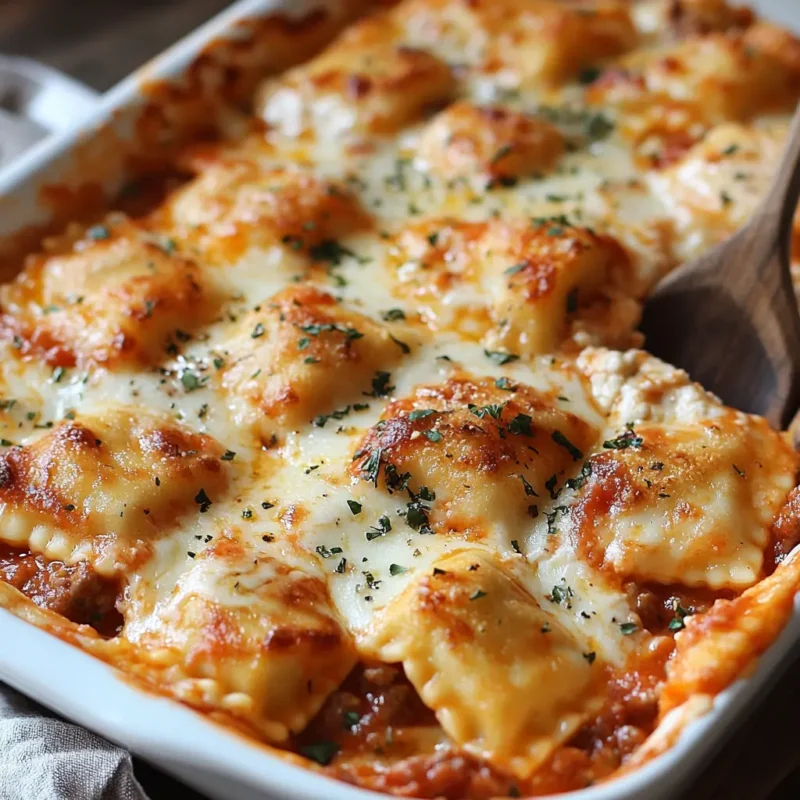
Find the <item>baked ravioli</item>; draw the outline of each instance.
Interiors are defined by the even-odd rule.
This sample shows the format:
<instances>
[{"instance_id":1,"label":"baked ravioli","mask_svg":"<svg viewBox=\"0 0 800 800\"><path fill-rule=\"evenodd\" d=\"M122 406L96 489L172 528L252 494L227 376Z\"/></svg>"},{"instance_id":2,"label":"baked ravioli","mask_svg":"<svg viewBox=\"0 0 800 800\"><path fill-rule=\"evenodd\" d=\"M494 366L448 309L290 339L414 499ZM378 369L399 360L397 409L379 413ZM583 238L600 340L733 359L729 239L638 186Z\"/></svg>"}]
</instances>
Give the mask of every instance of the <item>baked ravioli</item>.
<instances>
[{"instance_id":1,"label":"baked ravioli","mask_svg":"<svg viewBox=\"0 0 800 800\"><path fill-rule=\"evenodd\" d=\"M189 142L152 201L114 205L103 218L74 222L26 257L0 294L0 605L88 650L146 685L328 776L389 795L474 800L568 792L610 779L658 754L731 683L746 674L783 628L800 584L800 459L786 433L722 403L680 370L651 356L637 327L643 302L660 277L745 224L769 185L800 90L800 39L722 0L403 0L379 4L308 61L309 33L292 24L281 27L281 74L262 74L245 112L228 110L219 137Z\"/></svg>"}]
</instances>

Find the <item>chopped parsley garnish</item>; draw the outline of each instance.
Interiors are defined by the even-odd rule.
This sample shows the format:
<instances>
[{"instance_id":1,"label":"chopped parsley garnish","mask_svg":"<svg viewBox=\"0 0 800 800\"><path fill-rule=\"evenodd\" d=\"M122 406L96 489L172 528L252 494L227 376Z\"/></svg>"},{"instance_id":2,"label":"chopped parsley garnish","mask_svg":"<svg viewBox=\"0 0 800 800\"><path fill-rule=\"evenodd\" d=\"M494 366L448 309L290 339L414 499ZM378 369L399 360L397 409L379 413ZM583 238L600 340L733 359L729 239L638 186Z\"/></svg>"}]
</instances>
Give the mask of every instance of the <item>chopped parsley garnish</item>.
<instances>
[{"instance_id":1,"label":"chopped parsley garnish","mask_svg":"<svg viewBox=\"0 0 800 800\"><path fill-rule=\"evenodd\" d=\"M557 476L558 475L554 474L549 477L545 483L545 487L548 491L549 495L551 499L557 499L560 492L555 489L557 482Z\"/></svg>"},{"instance_id":2,"label":"chopped parsley garnish","mask_svg":"<svg viewBox=\"0 0 800 800\"><path fill-rule=\"evenodd\" d=\"M325 427L326 423L331 419L339 421L345 418L350 412L352 407L349 405L342 409L336 410L328 414L320 415L316 417L312 420L312 424L316 427Z\"/></svg>"},{"instance_id":3,"label":"chopped parsley garnish","mask_svg":"<svg viewBox=\"0 0 800 800\"><path fill-rule=\"evenodd\" d=\"M732 464L734 470L737 474L740 477L744 478L746 473L735 464Z\"/></svg>"},{"instance_id":4,"label":"chopped parsley garnish","mask_svg":"<svg viewBox=\"0 0 800 800\"><path fill-rule=\"evenodd\" d=\"M339 574L343 574L346 570L347 560L346 558L342 557L338 563L334 571Z\"/></svg>"},{"instance_id":5,"label":"chopped parsley garnish","mask_svg":"<svg viewBox=\"0 0 800 800\"><path fill-rule=\"evenodd\" d=\"M566 487L570 489L577 490L581 488L592 473L592 466L591 462L587 461L583 465L579 475L566 481Z\"/></svg>"},{"instance_id":6,"label":"chopped parsley garnish","mask_svg":"<svg viewBox=\"0 0 800 800\"><path fill-rule=\"evenodd\" d=\"M682 630L685 626L684 620L687 615L689 615L689 612L676 603L674 608L675 616L670 621L667 628L672 632L676 632Z\"/></svg>"},{"instance_id":7,"label":"chopped parsley garnish","mask_svg":"<svg viewBox=\"0 0 800 800\"><path fill-rule=\"evenodd\" d=\"M632 634L638 630L638 624L630 622L626 622L619 625L622 634L627 636Z\"/></svg>"},{"instance_id":8,"label":"chopped parsley garnish","mask_svg":"<svg viewBox=\"0 0 800 800\"><path fill-rule=\"evenodd\" d=\"M343 714L344 728L349 729L355 726L360 722L361 716L358 712L352 711L345 711ZM369 586L369 579L368 584Z\"/></svg>"},{"instance_id":9,"label":"chopped parsley garnish","mask_svg":"<svg viewBox=\"0 0 800 800\"><path fill-rule=\"evenodd\" d=\"M526 260L513 265L505 270L504 271L504 275L511 276L520 272L526 268L530 264Z\"/></svg>"},{"instance_id":10,"label":"chopped parsley garnish","mask_svg":"<svg viewBox=\"0 0 800 800\"><path fill-rule=\"evenodd\" d=\"M394 344L397 345L403 354L410 354L411 350L410 346L401 340L390 334L389 333L389 337Z\"/></svg>"},{"instance_id":11,"label":"chopped parsley garnish","mask_svg":"<svg viewBox=\"0 0 800 800\"><path fill-rule=\"evenodd\" d=\"M351 250L341 245L338 241L329 239L309 247L309 255L313 261L326 261L335 266L340 265L343 258L350 257L358 259L358 256Z\"/></svg>"},{"instance_id":12,"label":"chopped parsley garnish","mask_svg":"<svg viewBox=\"0 0 800 800\"><path fill-rule=\"evenodd\" d=\"M519 545L518 541L515 539L516 540L511 540L511 546L514 551L515 552L519 554L523 553L522 552Z\"/></svg>"},{"instance_id":13,"label":"chopped parsley garnish","mask_svg":"<svg viewBox=\"0 0 800 800\"><path fill-rule=\"evenodd\" d=\"M408 568L402 566L397 564L391 563L389 569L390 575L394 576L402 574L408 571Z\"/></svg>"},{"instance_id":14,"label":"chopped parsley garnish","mask_svg":"<svg viewBox=\"0 0 800 800\"><path fill-rule=\"evenodd\" d=\"M382 454L382 448L377 448L371 451L361 464L360 467L362 479L372 482L376 487L380 470Z\"/></svg>"},{"instance_id":15,"label":"chopped parsley garnish","mask_svg":"<svg viewBox=\"0 0 800 800\"><path fill-rule=\"evenodd\" d=\"M508 378L504 376L495 380L495 387L502 390L512 392L516 391L516 387Z\"/></svg>"},{"instance_id":16,"label":"chopped parsley garnish","mask_svg":"<svg viewBox=\"0 0 800 800\"><path fill-rule=\"evenodd\" d=\"M433 443L437 443L441 441L443 437L441 433L436 430L430 429L423 431L423 434L427 439Z\"/></svg>"},{"instance_id":17,"label":"chopped parsley garnish","mask_svg":"<svg viewBox=\"0 0 800 800\"><path fill-rule=\"evenodd\" d=\"M502 351L492 351L484 349L484 355L498 365L504 365L510 363L519 359L519 355Z\"/></svg>"},{"instance_id":18,"label":"chopped parsley garnish","mask_svg":"<svg viewBox=\"0 0 800 800\"><path fill-rule=\"evenodd\" d=\"M316 552L322 557L326 559L333 557L334 555L342 553L343 551L341 547L333 547L329 549L325 545L320 545L316 547Z\"/></svg>"},{"instance_id":19,"label":"chopped parsley garnish","mask_svg":"<svg viewBox=\"0 0 800 800\"><path fill-rule=\"evenodd\" d=\"M52 375L52 379L54 383L59 383L64 375L66 374L66 369L61 366L57 366L53 371Z\"/></svg>"},{"instance_id":20,"label":"chopped parsley garnish","mask_svg":"<svg viewBox=\"0 0 800 800\"><path fill-rule=\"evenodd\" d=\"M369 396L373 396L377 398L386 397L396 388L390 384L391 374L385 371L377 371L372 381L372 392L368 393L363 393Z\"/></svg>"},{"instance_id":21,"label":"chopped parsley garnish","mask_svg":"<svg viewBox=\"0 0 800 800\"><path fill-rule=\"evenodd\" d=\"M581 70L578 76L578 82L584 85L587 85L595 82L602 73L600 68L592 66L587 66Z\"/></svg>"},{"instance_id":22,"label":"chopped parsley garnish","mask_svg":"<svg viewBox=\"0 0 800 800\"><path fill-rule=\"evenodd\" d=\"M603 447L607 449L619 450L623 450L631 447L636 448L640 448L643 442L643 438L637 435L630 424L624 433L612 440L607 440L603 442Z\"/></svg>"},{"instance_id":23,"label":"chopped parsley garnish","mask_svg":"<svg viewBox=\"0 0 800 800\"><path fill-rule=\"evenodd\" d=\"M231 461L235 459L236 451L226 450L224 454L221 456L221 460L226 461Z\"/></svg>"},{"instance_id":24,"label":"chopped parsley garnish","mask_svg":"<svg viewBox=\"0 0 800 800\"><path fill-rule=\"evenodd\" d=\"M104 240L110 238L110 231L107 226L100 224L88 228L87 232L87 236L95 241Z\"/></svg>"},{"instance_id":25,"label":"chopped parsley garnish","mask_svg":"<svg viewBox=\"0 0 800 800\"><path fill-rule=\"evenodd\" d=\"M554 535L557 531L556 525L559 515L564 516L569 510L567 506L556 506L554 509L546 514L547 531L548 535Z\"/></svg>"},{"instance_id":26,"label":"chopped parsley garnish","mask_svg":"<svg viewBox=\"0 0 800 800\"><path fill-rule=\"evenodd\" d=\"M189 370L185 370L181 373L180 380L182 385L187 392L190 392L198 389L202 387L203 383L201 380L196 374Z\"/></svg>"},{"instance_id":27,"label":"chopped parsley garnish","mask_svg":"<svg viewBox=\"0 0 800 800\"><path fill-rule=\"evenodd\" d=\"M366 540L371 541L382 536L391 531L391 522L388 516L384 515L380 517L376 526L371 526L369 530L366 533Z\"/></svg>"},{"instance_id":28,"label":"chopped parsley garnish","mask_svg":"<svg viewBox=\"0 0 800 800\"><path fill-rule=\"evenodd\" d=\"M364 334L354 328L334 323L325 323L319 324L316 323L298 326L302 332L306 333L313 336L317 336L326 332L338 332L344 334L350 340L354 340L362 338Z\"/></svg>"},{"instance_id":29,"label":"chopped parsley garnish","mask_svg":"<svg viewBox=\"0 0 800 800\"><path fill-rule=\"evenodd\" d=\"M205 513L209 509L212 504L212 502L203 488L202 487L195 497L195 501L200 507L199 509L200 513Z\"/></svg>"},{"instance_id":30,"label":"chopped parsley garnish","mask_svg":"<svg viewBox=\"0 0 800 800\"><path fill-rule=\"evenodd\" d=\"M251 334L251 338L255 339L260 337L264 335L265 331L264 325L259 322L255 326Z\"/></svg>"},{"instance_id":31,"label":"chopped parsley garnish","mask_svg":"<svg viewBox=\"0 0 800 800\"><path fill-rule=\"evenodd\" d=\"M412 529L424 534L432 532L429 525L428 509L421 501L423 499L420 493L417 499L407 504L406 509L402 512L405 517L407 523Z\"/></svg>"},{"instance_id":32,"label":"chopped parsley garnish","mask_svg":"<svg viewBox=\"0 0 800 800\"><path fill-rule=\"evenodd\" d=\"M554 585L548 598L553 602L560 605L568 602L574 595L573 590L567 585L565 580L562 578L562 584L558 584Z\"/></svg>"},{"instance_id":33,"label":"chopped parsley garnish","mask_svg":"<svg viewBox=\"0 0 800 800\"><path fill-rule=\"evenodd\" d=\"M487 592L480 589L478 589L469 597L470 601L473 601L481 598L487 596Z\"/></svg>"},{"instance_id":34,"label":"chopped parsley garnish","mask_svg":"<svg viewBox=\"0 0 800 800\"><path fill-rule=\"evenodd\" d=\"M432 415L437 412L433 409L415 409L409 413L408 420L412 422Z\"/></svg>"},{"instance_id":35,"label":"chopped parsley garnish","mask_svg":"<svg viewBox=\"0 0 800 800\"><path fill-rule=\"evenodd\" d=\"M552 433L552 438L554 442L567 450L575 462L583 458L583 452L578 448L559 430L554 430Z\"/></svg>"},{"instance_id":36,"label":"chopped parsley garnish","mask_svg":"<svg viewBox=\"0 0 800 800\"><path fill-rule=\"evenodd\" d=\"M583 655L583 656L587 661L590 665L595 661L596 657L596 653L593 651L590 652L581 654Z\"/></svg>"},{"instance_id":37,"label":"chopped parsley garnish","mask_svg":"<svg viewBox=\"0 0 800 800\"><path fill-rule=\"evenodd\" d=\"M251 508L246 508L242 511L241 515L243 519L251 519L253 516L253 512Z\"/></svg>"},{"instance_id":38,"label":"chopped parsley garnish","mask_svg":"<svg viewBox=\"0 0 800 800\"><path fill-rule=\"evenodd\" d=\"M394 464L387 463L384 468L386 485L390 493L406 490L411 477L410 473L400 473Z\"/></svg>"},{"instance_id":39,"label":"chopped parsley garnish","mask_svg":"<svg viewBox=\"0 0 800 800\"><path fill-rule=\"evenodd\" d=\"M586 129L586 135L592 140L601 140L607 138L614 129L614 123L601 113L597 113L589 119Z\"/></svg>"},{"instance_id":40,"label":"chopped parsley garnish","mask_svg":"<svg viewBox=\"0 0 800 800\"><path fill-rule=\"evenodd\" d=\"M504 404L492 404L478 407L472 403L468 404L468 409L472 414L481 419L488 416L496 420L500 419L504 408Z\"/></svg>"},{"instance_id":41,"label":"chopped parsley garnish","mask_svg":"<svg viewBox=\"0 0 800 800\"><path fill-rule=\"evenodd\" d=\"M356 501L352 500L347 500L347 504L351 512L354 516L360 514L362 510L362 504Z\"/></svg>"},{"instance_id":42,"label":"chopped parsley garnish","mask_svg":"<svg viewBox=\"0 0 800 800\"><path fill-rule=\"evenodd\" d=\"M399 308L391 308L381 314L382 319L387 322L403 320L406 318L405 312Z\"/></svg>"},{"instance_id":43,"label":"chopped parsley garnish","mask_svg":"<svg viewBox=\"0 0 800 800\"><path fill-rule=\"evenodd\" d=\"M533 436L533 432L531 428L532 418L528 415L521 413L515 416L508 424L508 429L510 433L529 437Z\"/></svg>"},{"instance_id":44,"label":"chopped parsley garnish","mask_svg":"<svg viewBox=\"0 0 800 800\"><path fill-rule=\"evenodd\" d=\"M340 750L339 745L334 742L324 740L314 743L303 745L299 748L301 754L307 758L323 766L329 765Z\"/></svg>"},{"instance_id":45,"label":"chopped parsley garnish","mask_svg":"<svg viewBox=\"0 0 800 800\"><path fill-rule=\"evenodd\" d=\"M526 496L530 496L539 497L538 493L534 489L528 480L520 473L518 475L523 485Z\"/></svg>"}]
</instances>

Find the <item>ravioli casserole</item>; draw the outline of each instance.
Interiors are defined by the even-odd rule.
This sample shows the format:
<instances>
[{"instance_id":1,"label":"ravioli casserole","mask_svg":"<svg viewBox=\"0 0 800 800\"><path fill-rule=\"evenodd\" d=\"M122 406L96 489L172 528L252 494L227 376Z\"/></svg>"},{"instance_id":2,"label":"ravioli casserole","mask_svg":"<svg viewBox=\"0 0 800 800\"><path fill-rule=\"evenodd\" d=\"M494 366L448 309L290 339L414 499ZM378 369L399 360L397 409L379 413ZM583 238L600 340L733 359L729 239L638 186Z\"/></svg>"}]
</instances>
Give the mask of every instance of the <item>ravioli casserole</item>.
<instances>
[{"instance_id":1,"label":"ravioli casserole","mask_svg":"<svg viewBox=\"0 0 800 800\"><path fill-rule=\"evenodd\" d=\"M183 147L158 198L136 211L119 202L108 214L48 236L0 289L0 605L119 668L145 689L171 697L332 778L399 796L462 798L519 797L578 789L629 771L671 746L684 726L707 711L720 691L747 673L783 628L800 584L798 459L788 435L719 401L681 371L650 356L637 327L643 300L661 276L742 226L767 188L800 93L800 39L723 0L405 0L369 9L317 55L263 80L224 138ZM290 26L281 40L287 65L302 50Z\"/></svg>"}]
</instances>

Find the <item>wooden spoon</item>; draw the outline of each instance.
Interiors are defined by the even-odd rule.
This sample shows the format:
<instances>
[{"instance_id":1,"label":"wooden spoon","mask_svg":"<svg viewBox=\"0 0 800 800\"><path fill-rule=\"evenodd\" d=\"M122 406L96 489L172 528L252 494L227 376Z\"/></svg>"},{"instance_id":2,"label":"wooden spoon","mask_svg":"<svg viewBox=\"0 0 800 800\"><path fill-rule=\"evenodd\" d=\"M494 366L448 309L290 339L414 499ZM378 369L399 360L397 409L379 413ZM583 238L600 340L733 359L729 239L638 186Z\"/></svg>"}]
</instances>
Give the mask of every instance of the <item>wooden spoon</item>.
<instances>
[{"instance_id":1,"label":"wooden spoon","mask_svg":"<svg viewBox=\"0 0 800 800\"><path fill-rule=\"evenodd\" d=\"M764 416L774 427L786 428L800 405L800 318L790 276L790 239L793 219L800 192L800 106L797 107L788 136L787 146L768 194L744 228L699 258L673 272L660 283L645 305L641 328L646 337L645 347L649 352L687 371L691 377L731 406Z\"/></svg>"}]
</instances>

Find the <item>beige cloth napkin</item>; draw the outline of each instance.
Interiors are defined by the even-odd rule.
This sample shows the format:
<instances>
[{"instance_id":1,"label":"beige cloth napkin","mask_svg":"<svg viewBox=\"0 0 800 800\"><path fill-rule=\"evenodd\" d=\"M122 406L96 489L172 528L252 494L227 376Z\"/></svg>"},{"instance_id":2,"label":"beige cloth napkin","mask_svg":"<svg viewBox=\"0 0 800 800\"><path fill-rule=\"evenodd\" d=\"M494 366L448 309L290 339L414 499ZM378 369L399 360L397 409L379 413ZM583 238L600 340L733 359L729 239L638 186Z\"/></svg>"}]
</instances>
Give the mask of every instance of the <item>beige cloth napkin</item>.
<instances>
[{"instance_id":1,"label":"beige cloth napkin","mask_svg":"<svg viewBox=\"0 0 800 800\"><path fill-rule=\"evenodd\" d=\"M0 683L0 800L147 800L145 793L135 777L130 753L91 733L56 716Z\"/></svg>"}]
</instances>

